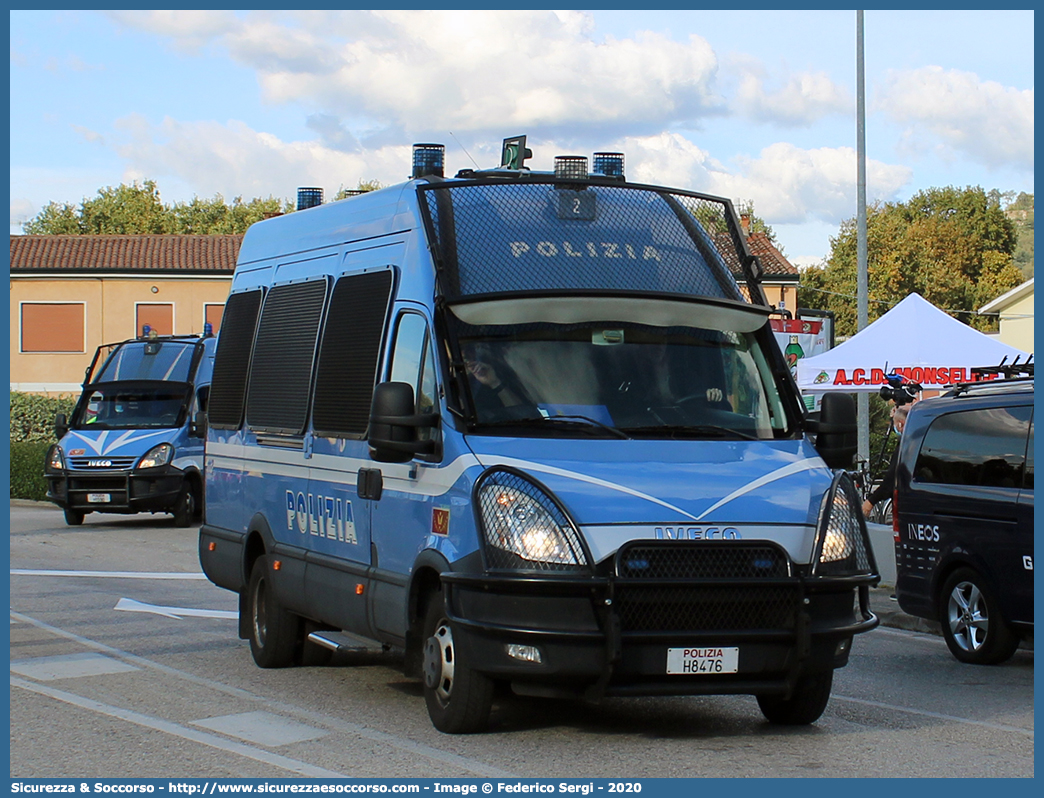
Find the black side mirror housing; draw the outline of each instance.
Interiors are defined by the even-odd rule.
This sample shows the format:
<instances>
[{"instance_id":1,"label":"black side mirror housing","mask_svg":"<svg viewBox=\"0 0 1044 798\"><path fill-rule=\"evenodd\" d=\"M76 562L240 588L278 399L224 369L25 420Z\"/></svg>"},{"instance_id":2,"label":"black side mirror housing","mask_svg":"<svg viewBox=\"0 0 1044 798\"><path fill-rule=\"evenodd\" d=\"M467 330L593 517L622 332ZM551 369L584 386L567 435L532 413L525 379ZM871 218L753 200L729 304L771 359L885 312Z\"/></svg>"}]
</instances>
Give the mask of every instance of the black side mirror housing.
<instances>
[{"instance_id":1,"label":"black side mirror housing","mask_svg":"<svg viewBox=\"0 0 1044 798\"><path fill-rule=\"evenodd\" d=\"M398 463L407 462L419 454L433 454L436 450L436 442L432 440L417 440L417 428L433 428L438 425L438 414L416 414L413 387L407 383L397 382L379 383L375 388L371 408L369 441L371 458L376 461Z\"/></svg>"},{"instance_id":2,"label":"black side mirror housing","mask_svg":"<svg viewBox=\"0 0 1044 798\"><path fill-rule=\"evenodd\" d=\"M817 432L816 449L829 468L836 469L846 469L852 467L858 448L858 428L855 402L851 395L840 393L825 393L823 397L818 421L810 423L810 428Z\"/></svg>"},{"instance_id":3,"label":"black side mirror housing","mask_svg":"<svg viewBox=\"0 0 1044 798\"><path fill-rule=\"evenodd\" d=\"M60 440L68 432L69 428L67 418L65 414L56 414L54 430L56 438Z\"/></svg>"},{"instance_id":4,"label":"black side mirror housing","mask_svg":"<svg viewBox=\"0 0 1044 798\"><path fill-rule=\"evenodd\" d=\"M194 437L198 437L202 438L206 437L208 423L207 422L207 416L205 411L198 411L190 422L189 430L189 434Z\"/></svg>"}]
</instances>

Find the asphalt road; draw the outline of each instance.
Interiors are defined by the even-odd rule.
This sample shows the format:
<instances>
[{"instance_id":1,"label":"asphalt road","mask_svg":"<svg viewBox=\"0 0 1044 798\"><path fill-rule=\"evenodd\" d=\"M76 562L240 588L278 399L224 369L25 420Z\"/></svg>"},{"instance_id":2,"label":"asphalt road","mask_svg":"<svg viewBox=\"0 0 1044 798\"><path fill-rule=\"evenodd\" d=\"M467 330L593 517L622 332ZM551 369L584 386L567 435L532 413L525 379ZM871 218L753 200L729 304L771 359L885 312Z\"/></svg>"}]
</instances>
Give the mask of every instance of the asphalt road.
<instances>
[{"instance_id":1,"label":"asphalt road","mask_svg":"<svg viewBox=\"0 0 1044 798\"><path fill-rule=\"evenodd\" d=\"M836 674L833 697L821 721L808 728L779 728L765 722L753 697L611 699L596 705L504 697L495 706L488 734L445 736L430 726L418 682L403 678L394 653L339 659L332 667L261 670L253 665L247 643L236 638L236 597L201 578L196 552L197 529L174 529L167 516L90 516L81 528L65 527L60 511L45 505L11 502L11 777L290 777L294 776L635 778L662 777L1033 777L1033 651L1019 651L1011 662L994 668L967 666L954 661L937 635L884 627L857 638L850 665Z\"/></svg>"}]
</instances>

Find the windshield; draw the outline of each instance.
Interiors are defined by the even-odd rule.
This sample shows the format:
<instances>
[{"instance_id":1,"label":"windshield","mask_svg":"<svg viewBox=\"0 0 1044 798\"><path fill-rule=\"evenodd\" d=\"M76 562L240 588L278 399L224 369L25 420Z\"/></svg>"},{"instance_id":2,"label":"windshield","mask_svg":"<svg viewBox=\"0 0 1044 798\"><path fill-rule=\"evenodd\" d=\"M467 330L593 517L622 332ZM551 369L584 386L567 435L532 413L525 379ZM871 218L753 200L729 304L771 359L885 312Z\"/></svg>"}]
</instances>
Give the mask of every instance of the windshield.
<instances>
[{"instance_id":1,"label":"windshield","mask_svg":"<svg viewBox=\"0 0 1044 798\"><path fill-rule=\"evenodd\" d=\"M561 434L569 428L576 435L679 438L745 438L768 439L790 435L790 426L778 388L755 333L691 327L657 327L631 323L584 323L570 324L543 323L476 327L461 325L458 339L466 369L473 430L502 435L505 427L518 427L517 434Z\"/></svg>"},{"instance_id":2,"label":"windshield","mask_svg":"<svg viewBox=\"0 0 1044 798\"><path fill-rule=\"evenodd\" d=\"M95 376L93 382L110 382L132 380L155 380L181 382L188 382L191 376L190 372L193 362L193 355L197 346L196 342L172 341L136 341L120 345L106 360L100 370Z\"/></svg>"},{"instance_id":3,"label":"windshield","mask_svg":"<svg viewBox=\"0 0 1044 798\"><path fill-rule=\"evenodd\" d=\"M86 401L81 401L71 427L77 429L118 429L173 428L181 426L183 412L190 389L187 383L97 383L87 389Z\"/></svg>"}]
</instances>

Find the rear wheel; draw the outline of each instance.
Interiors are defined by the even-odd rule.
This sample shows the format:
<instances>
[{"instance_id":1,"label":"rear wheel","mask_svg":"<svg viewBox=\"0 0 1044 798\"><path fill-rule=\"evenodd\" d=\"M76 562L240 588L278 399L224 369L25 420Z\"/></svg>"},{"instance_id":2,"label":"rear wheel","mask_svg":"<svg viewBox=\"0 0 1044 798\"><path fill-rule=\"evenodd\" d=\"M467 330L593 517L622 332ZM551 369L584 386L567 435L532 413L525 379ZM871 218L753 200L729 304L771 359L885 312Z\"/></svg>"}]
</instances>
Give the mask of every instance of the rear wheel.
<instances>
[{"instance_id":1,"label":"rear wheel","mask_svg":"<svg viewBox=\"0 0 1044 798\"><path fill-rule=\"evenodd\" d=\"M758 704L764 716L772 723L783 725L806 725L815 722L822 714L828 702L832 686L833 670L809 672L801 676L794 690L789 698L781 698L777 696L757 696Z\"/></svg>"},{"instance_id":2,"label":"rear wheel","mask_svg":"<svg viewBox=\"0 0 1044 798\"><path fill-rule=\"evenodd\" d=\"M64 516L66 524L72 526L77 526L83 523L85 515L84 511L70 508L64 508Z\"/></svg>"},{"instance_id":3,"label":"rear wheel","mask_svg":"<svg viewBox=\"0 0 1044 798\"><path fill-rule=\"evenodd\" d=\"M1002 617L998 603L992 591L977 572L969 568L962 568L955 571L944 583L940 598L940 622L946 643L954 657L963 662L973 664L996 664L1006 661L1015 653L1018 645L1018 636Z\"/></svg>"},{"instance_id":4,"label":"rear wheel","mask_svg":"<svg viewBox=\"0 0 1044 798\"><path fill-rule=\"evenodd\" d=\"M249 582L247 607L250 614L249 637L252 656L258 667L273 668L285 667L293 663L299 639L300 619L281 605L276 595L271 579L270 561L268 556L261 556L255 561Z\"/></svg>"},{"instance_id":5,"label":"rear wheel","mask_svg":"<svg viewBox=\"0 0 1044 798\"><path fill-rule=\"evenodd\" d=\"M430 718L435 728L444 733L461 734L483 731L487 725L492 703L493 681L472 668L454 644L452 625L445 615L442 591L430 594L424 621L423 665L424 695Z\"/></svg>"}]
</instances>

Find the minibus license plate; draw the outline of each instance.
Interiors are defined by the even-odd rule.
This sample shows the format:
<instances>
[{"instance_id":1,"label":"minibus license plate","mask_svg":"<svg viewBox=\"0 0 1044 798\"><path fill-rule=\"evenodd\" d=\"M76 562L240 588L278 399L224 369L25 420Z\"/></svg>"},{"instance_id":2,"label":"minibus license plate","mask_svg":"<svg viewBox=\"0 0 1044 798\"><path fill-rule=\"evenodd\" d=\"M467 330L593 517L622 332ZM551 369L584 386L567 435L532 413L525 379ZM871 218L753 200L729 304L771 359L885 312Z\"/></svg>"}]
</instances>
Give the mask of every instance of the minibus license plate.
<instances>
[{"instance_id":1,"label":"minibus license plate","mask_svg":"<svg viewBox=\"0 0 1044 798\"><path fill-rule=\"evenodd\" d=\"M88 503L109 503L111 500L111 495L107 493L89 493L87 497Z\"/></svg>"},{"instance_id":2,"label":"minibus license plate","mask_svg":"<svg viewBox=\"0 0 1044 798\"><path fill-rule=\"evenodd\" d=\"M716 647L706 647L704 648L668 648L667 653L667 674L708 675L738 672L738 663L739 647L720 648Z\"/></svg>"}]
</instances>

